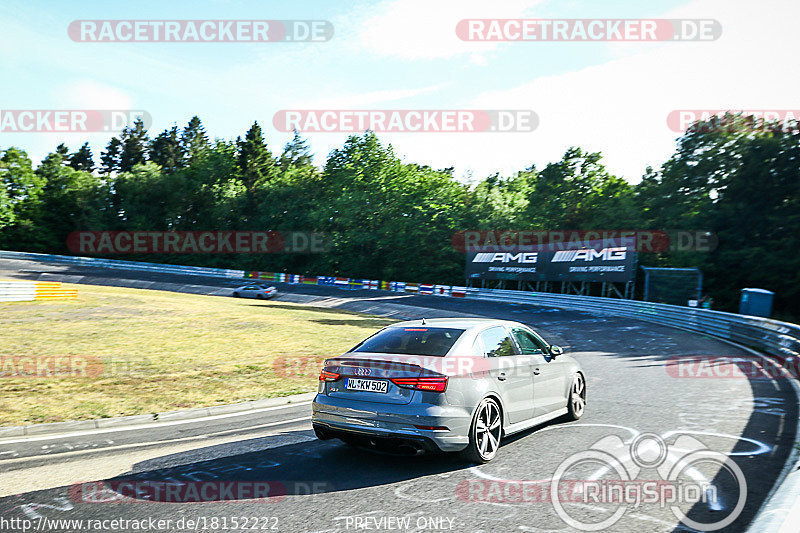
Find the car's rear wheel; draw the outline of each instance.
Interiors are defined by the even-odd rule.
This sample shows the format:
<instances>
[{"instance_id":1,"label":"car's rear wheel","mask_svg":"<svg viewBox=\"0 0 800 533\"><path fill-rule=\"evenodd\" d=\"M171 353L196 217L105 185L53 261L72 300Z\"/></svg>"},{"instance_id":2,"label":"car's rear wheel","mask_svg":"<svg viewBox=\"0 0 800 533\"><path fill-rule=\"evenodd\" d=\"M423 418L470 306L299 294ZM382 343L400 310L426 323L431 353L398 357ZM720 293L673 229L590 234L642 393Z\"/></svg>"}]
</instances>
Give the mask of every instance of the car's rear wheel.
<instances>
[{"instance_id":1,"label":"car's rear wheel","mask_svg":"<svg viewBox=\"0 0 800 533\"><path fill-rule=\"evenodd\" d=\"M240 296L241 295L237 292L234 292L233 295L233 297L239 298Z\"/></svg>"},{"instance_id":2,"label":"car's rear wheel","mask_svg":"<svg viewBox=\"0 0 800 533\"><path fill-rule=\"evenodd\" d=\"M258 294L257 296L257 300L258 299L262 300L266 298L265 297L263 294Z\"/></svg>"},{"instance_id":3,"label":"car's rear wheel","mask_svg":"<svg viewBox=\"0 0 800 533\"><path fill-rule=\"evenodd\" d=\"M569 419L574 420L580 419L585 409L586 397L586 387L585 380L582 374L578 372L574 376L572 385L570 389L570 393L568 401L568 415Z\"/></svg>"},{"instance_id":4,"label":"car's rear wheel","mask_svg":"<svg viewBox=\"0 0 800 533\"><path fill-rule=\"evenodd\" d=\"M491 460L495 457L500 445L500 441L502 433L502 417L500 409L496 401L491 398L484 398L479 405L471 425L468 446L462 453L470 461L482 464Z\"/></svg>"}]
</instances>

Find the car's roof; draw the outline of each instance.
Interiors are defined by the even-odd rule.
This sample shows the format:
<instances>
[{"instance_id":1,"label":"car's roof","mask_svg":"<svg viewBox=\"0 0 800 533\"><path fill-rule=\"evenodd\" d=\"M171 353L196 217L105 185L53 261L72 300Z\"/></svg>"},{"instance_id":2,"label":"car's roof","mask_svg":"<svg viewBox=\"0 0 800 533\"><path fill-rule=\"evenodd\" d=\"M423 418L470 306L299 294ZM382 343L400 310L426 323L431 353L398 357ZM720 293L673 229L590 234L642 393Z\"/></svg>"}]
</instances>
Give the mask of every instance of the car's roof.
<instances>
[{"instance_id":1,"label":"car's roof","mask_svg":"<svg viewBox=\"0 0 800 533\"><path fill-rule=\"evenodd\" d=\"M503 320L483 318L434 318L430 319L424 319L399 322L388 327L420 327L424 326L463 329L467 330L475 328L481 328L492 325L523 326L519 322Z\"/></svg>"}]
</instances>

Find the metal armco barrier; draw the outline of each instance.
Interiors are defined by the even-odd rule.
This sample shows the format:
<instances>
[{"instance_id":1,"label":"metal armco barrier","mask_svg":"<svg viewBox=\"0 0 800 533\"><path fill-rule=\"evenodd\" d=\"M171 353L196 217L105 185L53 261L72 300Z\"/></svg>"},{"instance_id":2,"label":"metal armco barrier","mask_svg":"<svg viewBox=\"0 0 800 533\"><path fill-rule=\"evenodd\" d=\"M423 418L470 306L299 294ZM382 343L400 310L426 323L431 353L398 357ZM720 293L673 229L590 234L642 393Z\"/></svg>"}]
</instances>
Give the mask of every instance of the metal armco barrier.
<instances>
[{"instance_id":1,"label":"metal armco barrier","mask_svg":"<svg viewBox=\"0 0 800 533\"><path fill-rule=\"evenodd\" d=\"M783 363L794 365L800 354L800 325L762 318L710 310L647 302L621 299L495 289L469 289L466 298L535 305L584 311L599 314L627 317L715 336L748 346L779 358Z\"/></svg>"},{"instance_id":2,"label":"metal armco barrier","mask_svg":"<svg viewBox=\"0 0 800 533\"><path fill-rule=\"evenodd\" d=\"M0 250L0 259L25 259L37 261L60 263L116 269L147 271L196 275L201 276L239 278L244 277L244 271L203 267L175 265L130 261L102 259L97 258L54 255Z\"/></svg>"}]
</instances>

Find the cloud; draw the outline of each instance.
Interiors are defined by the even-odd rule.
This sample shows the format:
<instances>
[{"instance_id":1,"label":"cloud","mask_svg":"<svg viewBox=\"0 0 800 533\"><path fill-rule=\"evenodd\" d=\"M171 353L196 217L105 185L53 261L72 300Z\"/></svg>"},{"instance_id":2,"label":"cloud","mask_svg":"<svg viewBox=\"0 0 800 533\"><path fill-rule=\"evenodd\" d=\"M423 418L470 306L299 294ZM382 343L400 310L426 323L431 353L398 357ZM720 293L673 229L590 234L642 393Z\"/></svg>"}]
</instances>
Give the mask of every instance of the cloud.
<instances>
[{"instance_id":1,"label":"cloud","mask_svg":"<svg viewBox=\"0 0 800 533\"><path fill-rule=\"evenodd\" d=\"M715 42L664 43L642 46L639 53L628 50L629 55L567 73L540 77L507 89L485 92L475 97L468 107L483 109L534 109L540 117L540 126L533 133L454 134L407 134L387 136L399 153L407 154L410 160L438 167L455 166L459 174L471 170L477 176L486 176L498 170L507 175L534 162L540 167L550 161L558 160L569 146L576 145L592 151L602 151L609 170L636 182L649 164L658 167L673 153L678 134L667 127L666 118L670 111L677 109L797 109L799 104L796 88L800 83L796 54L800 40L794 26L800 15L800 4L773 1L756 11L747 6L720 0L698 0L671 14L693 18L717 18L723 25L723 36ZM579 50L580 43L564 43Z\"/></svg>"},{"instance_id":2,"label":"cloud","mask_svg":"<svg viewBox=\"0 0 800 533\"><path fill-rule=\"evenodd\" d=\"M357 109L376 104L412 98L420 95L434 93L440 90L448 84L438 84L423 87L404 89L391 89L344 95L333 95L303 102L304 109Z\"/></svg>"},{"instance_id":3,"label":"cloud","mask_svg":"<svg viewBox=\"0 0 800 533\"><path fill-rule=\"evenodd\" d=\"M111 109L127 110L132 108L132 99L128 93L115 87L92 80L80 80L54 86L51 92L51 98L56 106L64 108Z\"/></svg>"},{"instance_id":4,"label":"cloud","mask_svg":"<svg viewBox=\"0 0 800 533\"><path fill-rule=\"evenodd\" d=\"M421 0L393 0L378 5L361 22L362 29L357 38L361 47L377 55L409 60L450 58L456 56L489 51L498 47L497 43L462 42L456 35L455 30L458 21L468 18L518 18L527 14L538 2L515 0L494 3L477 0L441 0L437 1Z\"/></svg>"}]
</instances>

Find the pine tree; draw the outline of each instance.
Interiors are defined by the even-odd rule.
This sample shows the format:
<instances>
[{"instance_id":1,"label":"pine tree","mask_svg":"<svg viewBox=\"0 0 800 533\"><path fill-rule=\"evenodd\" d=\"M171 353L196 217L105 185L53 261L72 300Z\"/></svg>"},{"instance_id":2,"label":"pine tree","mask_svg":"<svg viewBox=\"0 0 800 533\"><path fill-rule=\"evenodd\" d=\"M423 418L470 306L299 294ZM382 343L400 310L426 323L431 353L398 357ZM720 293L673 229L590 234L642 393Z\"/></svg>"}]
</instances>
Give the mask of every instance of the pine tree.
<instances>
[{"instance_id":1,"label":"pine tree","mask_svg":"<svg viewBox=\"0 0 800 533\"><path fill-rule=\"evenodd\" d=\"M63 143L60 143L56 148L55 153L61 156L62 157L62 161L66 162L69 151L68 147Z\"/></svg>"},{"instance_id":2,"label":"pine tree","mask_svg":"<svg viewBox=\"0 0 800 533\"><path fill-rule=\"evenodd\" d=\"M120 171L120 160L122 149L122 143L119 138L113 137L108 144L106 150L101 155L101 160L102 166L100 171L104 174L109 174Z\"/></svg>"},{"instance_id":3,"label":"pine tree","mask_svg":"<svg viewBox=\"0 0 800 533\"><path fill-rule=\"evenodd\" d=\"M74 153L68 157L69 164L73 169L92 173L95 167L91 150L87 141Z\"/></svg>"},{"instance_id":4,"label":"pine tree","mask_svg":"<svg viewBox=\"0 0 800 533\"><path fill-rule=\"evenodd\" d=\"M146 150L148 143L147 131L145 130L142 118L137 118L134 123L133 127L124 128L121 135L122 145L122 151L120 157L120 171L124 172L129 171L137 164L142 164L146 162Z\"/></svg>"},{"instance_id":5,"label":"pine tree","mask_svg":"<svg viewBox=\"0 0 800 533\"><path fill-rule=\"evenodd\" d=\"M209 148L209 143L207 135L199 117L194 116L183 130L180 141L182 151L185 157L186 163L188 165L195 161L199 155Z\"/></svg>"},{"instance_id":6,"label":"pine tree","mask_svg":"<svg viewBox=\"0 0 800 533\"><path fill-rule=\"evenodd\" d=\"M276 163L263 138L262 129L255 121L253 125L248 131L243 142L241 138L237 138L238 156L238 164L240 177L248 193L252 193L257 187L271 180L276 172Z\"/></svg>"},{"instance_id":7,"label":"pine tree","mask_svg":"<svg viewBox=\"0 0 800 533\"><path fill-rule=\"evenodd\" d=\"M183 166L183 150L178 135L178 130L177 126L173 126L170 130L165 130L150 142L149 160L161 166L167 173L171 173Z\"/></svg>"},{"instance_id":8,"label":"pine tree","mask_svg":"<svg viewBox=\"0 0 800 533\"><path fill-rule=\"evenodd\" d=\"M292 140L286 144L284 150L279 159L279 167L285 172L290 166L301 167L307 167L312 165L313 161L313 155L310 150L305 139L301 138L296 129Z\"/></svg>"}]
</instances>

